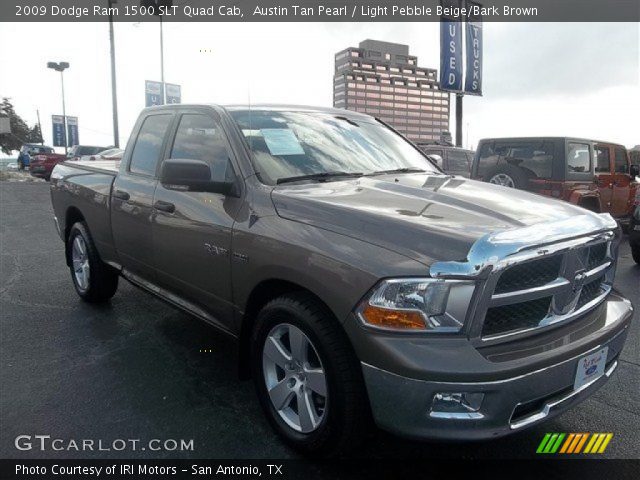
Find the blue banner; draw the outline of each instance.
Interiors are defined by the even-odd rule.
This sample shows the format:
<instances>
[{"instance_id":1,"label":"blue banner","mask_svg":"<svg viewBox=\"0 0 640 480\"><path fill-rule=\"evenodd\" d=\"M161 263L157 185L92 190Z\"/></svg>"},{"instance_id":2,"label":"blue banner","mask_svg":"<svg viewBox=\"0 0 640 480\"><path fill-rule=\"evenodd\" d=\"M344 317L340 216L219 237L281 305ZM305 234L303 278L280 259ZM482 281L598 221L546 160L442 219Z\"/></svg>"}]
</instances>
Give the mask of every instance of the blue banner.
<instances>
[{"instance_id":1,"label":"blue banner","mask_svg":"<svg viewBox=\"0 0 640 480\"><path fill-rule=\"evenodd\" d=\"M466 66L465 93L475 95L482 95L482 69L483 53L482 48L483 44L482 39L482 24L481 20L473 21L469 19L466 25Z\"/></svg>"},{"instance_id":2,"label":"blue banner","mask_svg":"<svg viewBox=\"0 0 640 480\"><path fill-rule=\"evenodd\" d=\"M440 46L441 50L440 55L441 60L440 71L440 90L458 92L462 91L463 83L462 42L462 33L461 31L463 23L444 19L440 21Z\"/></svg>"},{"instance_id":3,"label":"blue banner","mask_svg":"<svg viewBox=\"0 0 640 480\"><path fill-rule=\"evenodd\" d=\"M162 82L150 81L146 80L145 83L145 106L147 107L164 104L162 92Z\"/></svg>"},{"instance_id":4,"label":"blue banner","mask_svg":"<svg viewBox=\"0 0 640 480\"><path fill-rule=\"evenodd\" d=\"M67 129L68 133L67 137L68 143L67 147L71 147L79 144L78 121L77 117L73 117L67 116Z\"/></svg>"},{"instance_id":5,"label":"blue banner","mask_svg":"<svg viewBox=\"0 0 640 480\"><path fill-rule=\"evenodd\" d=\"M53 142L53 146L58 147L64 147L66 142L65 141L66 137L65 134L64 121L64 117L60 115L52 115L52 126Z\"/></svg>"},{"instance_id":6,"label":"blue banner","mask_svg":"<svg viewBox=\"0 0 640 480\"><path fill-rule=\"evenodd\" d=\"M181 103L181 86L173 84L165 83L166 101L167 104L177 104Z\"/></svg>"}]
</instances>

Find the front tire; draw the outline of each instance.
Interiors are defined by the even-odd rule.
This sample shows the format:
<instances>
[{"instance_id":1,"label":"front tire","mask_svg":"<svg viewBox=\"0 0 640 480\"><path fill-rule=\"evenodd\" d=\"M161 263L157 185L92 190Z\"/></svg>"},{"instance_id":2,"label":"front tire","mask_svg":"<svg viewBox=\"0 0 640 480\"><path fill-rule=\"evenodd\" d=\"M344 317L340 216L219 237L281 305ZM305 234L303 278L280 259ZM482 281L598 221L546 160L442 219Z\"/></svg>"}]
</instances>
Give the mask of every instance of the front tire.
<instances>
[{"instance_id":1,"label":"front tire","mask_svg":"<svg viewBox=\"0 0 640 480\"><path fill-rule=\"evenodd\" d=\"M361 441L370 423L368 401L359 364L343 330L328 309L309 294L297 293L276 298L267 304L258 315L252 337L251 353L252 375L261 405L271 425L286 443L303 453L330 456L347 452Z\"/></svg>"},{"instance_id":2,"label":"front tire","mask_svg":"<svg viewBox=\"0 0 640 480\"><path fill-rule=\"evenodd\" d=\"M67 242L67 252L70 263L70 272L75 290L82 299L90 303L100 303L108 301L116 292L118 285L118 275L116 271L101 260L85 222L77 222L71 228Z\"/></svg>"}]
</instances>

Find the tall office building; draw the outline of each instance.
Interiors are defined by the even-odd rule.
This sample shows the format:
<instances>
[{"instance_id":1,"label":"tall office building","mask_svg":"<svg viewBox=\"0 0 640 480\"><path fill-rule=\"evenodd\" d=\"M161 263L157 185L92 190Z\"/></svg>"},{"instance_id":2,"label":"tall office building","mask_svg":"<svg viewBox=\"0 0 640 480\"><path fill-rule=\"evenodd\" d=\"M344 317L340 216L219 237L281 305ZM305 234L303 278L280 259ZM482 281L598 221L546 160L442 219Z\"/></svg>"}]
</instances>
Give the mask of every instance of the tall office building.
<instances>
[{"instance_id":1,"label":"tall office building","mask_svg":"<svg viewBox=\"0 0 640 480\"><path fill-rule=\"evenodd\" d=\"M436 69L419 67L417 57L409 54L409 49L407 45L371 40L361 41L358 48L350 47L335 54L334 93L333 102L335 107L363 112L379 118L393 127L414 142L422 142L440 140L442 132L449 130L449 94L439 90Z\"/></svg>"}]
</instances>

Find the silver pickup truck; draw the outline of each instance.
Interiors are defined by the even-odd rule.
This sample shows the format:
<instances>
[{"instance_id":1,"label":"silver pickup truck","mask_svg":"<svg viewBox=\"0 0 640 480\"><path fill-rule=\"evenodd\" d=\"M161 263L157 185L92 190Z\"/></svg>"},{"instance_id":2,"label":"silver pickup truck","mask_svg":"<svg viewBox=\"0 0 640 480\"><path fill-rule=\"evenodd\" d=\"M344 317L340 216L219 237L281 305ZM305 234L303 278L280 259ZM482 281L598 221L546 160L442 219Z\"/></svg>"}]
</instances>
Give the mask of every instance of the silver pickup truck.
<instances>
[{"instance_id":1,"label":"silver pickup truck","mask_svg":"<svg viewBox=\"0 0 640 480\"><path fill-rule=\"evenodd\" d=\"M445 174L396 131L370 116L342 110L303 107L176 105L145 109L138 119L120 164L66 162L55 167L50 185L56 222L77 294L88 302L107 302L116 292L119 276L238 338L240 377L253 379L261 405L273 428L291 445L305 452L332 454L357 444L373 419L378 426L399 434L420 438L468 440L492 438L516 432L561 413L595 392L613 374L632 319L632 305L612 289L620 234L613 218L548 198Z\"/></svg>"}]
</instances>

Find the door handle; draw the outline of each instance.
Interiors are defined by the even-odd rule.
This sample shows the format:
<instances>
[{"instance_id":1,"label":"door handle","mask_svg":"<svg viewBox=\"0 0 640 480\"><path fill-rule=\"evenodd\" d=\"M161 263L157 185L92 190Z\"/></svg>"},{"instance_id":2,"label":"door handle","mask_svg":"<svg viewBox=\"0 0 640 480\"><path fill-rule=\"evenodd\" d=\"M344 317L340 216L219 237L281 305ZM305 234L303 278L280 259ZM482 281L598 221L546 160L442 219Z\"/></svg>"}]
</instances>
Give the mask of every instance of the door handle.
<instances>
[{"instance_id":1,"label":"door handle","mask_svg":"<svg viewBox=\"0 0 640 480\"><path fill-rule=\"evenodd\" d=\"M120 190L116 190L113 192L113 196L116 198L121 200L126 201L130 199L130 196L128 192Z\"/></svg>"},{"instance_id":2,"label":"door handle","mask_svg":"<svg viewBox=\"0 0 640 480\"><path fill-rule=\"evenodd\" d=\"M154 203L154 208L160 211L161 211L169 213L173 213L175 210L175 206L173 203L161 201L162 200L159 200Z\"/></svg>"}]
</instances>

